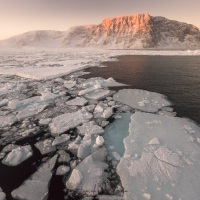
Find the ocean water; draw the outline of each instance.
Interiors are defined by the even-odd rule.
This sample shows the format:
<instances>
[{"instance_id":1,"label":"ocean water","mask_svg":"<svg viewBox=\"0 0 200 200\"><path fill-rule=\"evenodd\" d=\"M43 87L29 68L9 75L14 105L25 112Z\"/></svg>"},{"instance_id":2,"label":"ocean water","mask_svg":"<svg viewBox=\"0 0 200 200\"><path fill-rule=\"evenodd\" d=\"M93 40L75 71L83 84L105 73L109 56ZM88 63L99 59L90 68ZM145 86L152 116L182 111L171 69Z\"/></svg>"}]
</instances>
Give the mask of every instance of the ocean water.
<instances>
[{"instance_id":1,"label":"ocean water","mask_svg":"<svg viewBox=\"0 0 200 200\"><path fill-rule=\"evenodd\" d=\"M200 124L200 56L144 56L140 55L138 56L122 56L118 57L118 61L114 62L108 62L102 63L108 67L102 68L91 68L87 70L91 72L90 74L83 77L87 78L97 76L107 78L112 77L116 80L122 83L128 84L130 87L112 88L116 90L123 88L127 88L142 89L163 94L167 96L169 100L173 103L174 110L177 112L177 116L182 117L186 117L191 119Z\"/></svg>"}]
</instances>

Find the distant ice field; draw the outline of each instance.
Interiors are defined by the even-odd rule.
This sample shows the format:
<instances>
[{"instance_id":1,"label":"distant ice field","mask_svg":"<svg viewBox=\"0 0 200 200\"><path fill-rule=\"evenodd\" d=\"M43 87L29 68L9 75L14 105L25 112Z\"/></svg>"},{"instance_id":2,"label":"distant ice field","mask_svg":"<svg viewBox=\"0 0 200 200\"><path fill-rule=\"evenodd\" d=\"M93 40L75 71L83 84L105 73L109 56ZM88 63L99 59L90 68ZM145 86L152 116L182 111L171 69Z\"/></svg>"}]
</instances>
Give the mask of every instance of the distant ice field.
<instances>
[{"instance_id":1,"label":"distant ice field","mask_svg":"<svg viewBox=\"0 0 200 200\"><path fill-rule=\"evenodd\" d=\"M78 70L94 66L101 66L101 62L105 61L109 61L116 60L112 57L123 55L152 55L150 56L160 55L177 56L175 55L184 56L196 56L200 55L200 50L196 50L192 51L191 50L183 51L170 51L145 50L115 50L93 49L60 49L49 49L27 48L17 49L11 48L13 49L0 49L0 74L4 74L15 75L22 77L38 80L56 78L61 76L66 75Z\"/></svg>"}]
</instances>

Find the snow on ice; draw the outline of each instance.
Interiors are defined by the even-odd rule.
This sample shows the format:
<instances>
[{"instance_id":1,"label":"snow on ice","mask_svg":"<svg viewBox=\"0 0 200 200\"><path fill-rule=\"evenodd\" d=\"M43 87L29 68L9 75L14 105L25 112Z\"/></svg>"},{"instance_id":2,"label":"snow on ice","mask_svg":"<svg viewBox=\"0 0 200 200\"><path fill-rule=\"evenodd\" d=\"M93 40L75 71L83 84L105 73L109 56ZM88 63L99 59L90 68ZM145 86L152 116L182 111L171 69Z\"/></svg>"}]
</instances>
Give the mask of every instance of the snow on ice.
<instances>
[{"instance_id":1,"label":"snow on ice","mask_svg":"<svg viewBox=\"0 0 200 200\"><path fill-rule=\"evenodd\" d=\"M167 98L163 95L153 92L149 92L144 90L132 89L125 89L121 90L116 94L112 97L115 101L119 101L135 109L141 110L147 112L156 112L163 107L168 106L172 105L171 104L170 102L165 99Z\"/></svg>"},{"instance_id":2,"label":"snow on ice","mask_svg":"<svg viewBox=\"0 0 200 200\"><path fill-rule=\"evenodd\" d=\"M8 154L2 161L3 164L10 166L16 166L20 164L29 158L33 155L32 149L30 145L26 145L28 146L17 147L19 148L14 149L9 153Z\"/></svg>"},{"instance_id":3,"label":"snow on ice","mask_svg":"<svg viewBox=\"0 0 200 200\"><path fill-rule=\"evenodd\" d=\"M49 126L51 131L52 136L55 136L65 132L80 125L85 122L91 120L93 116L92 114L87 112L86 110L81 110L81 109L76 112L71 113L67 113L59 116L52 119L52 121Z\"/></svg>"},{"instance_id":4,"label":"snow on ice","mask_svg":"<svg viewBox=\"0 0 200 200\"><path fill-rule=\"evenodd\" d=\"M198 199L200 195L200 192L198 188L200 181L200 175L199 171L200 163L199 157L200 153L198 144L190 140L191 135L198 137L200 134L200 128L192 122L188 120L175 117L136 112L136 113L132 115L129 127L130 134L124 141L126 151L119 164L117 170L122 182L122 184L125 190L125 199L130 200L139 200L144 197L147 199L165 199L171 197L171 199L180 199L184 200L191 199Z\"/></svg>"}]
</instances>

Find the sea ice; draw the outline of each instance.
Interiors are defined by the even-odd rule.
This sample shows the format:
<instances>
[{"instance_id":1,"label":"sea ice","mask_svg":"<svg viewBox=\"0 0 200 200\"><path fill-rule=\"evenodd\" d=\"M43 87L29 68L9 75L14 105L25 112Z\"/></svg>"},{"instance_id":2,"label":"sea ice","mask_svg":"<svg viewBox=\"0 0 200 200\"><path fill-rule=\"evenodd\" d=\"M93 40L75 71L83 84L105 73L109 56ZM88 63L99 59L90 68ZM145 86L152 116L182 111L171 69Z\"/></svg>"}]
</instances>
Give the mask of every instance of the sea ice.
<instances>
[{"instance_id":1,"label":"sea ice","mask_svg":"<svg viewBox=\"0 0 200 200\"><path fill-rule=\"evenodd\" d=\"M58 135L78 126L87 121L91 120L93 116L92 114L83 109L82 111L81 109L76 112L71 113L67 113L56 117L52 119L52 121L49 126L51 131L52 136L54 136Z\"/></svg>"},{"instance_id":2,"label":"sea ice","mask_svg":"<svg viewBox=\"0 0 200 200\"><path fill-rule=\"evenodd\" d=\"M43 111L48 105L49 104L38 104L36 103L28 106L24 109L18 112L17 116L15 116L19 119L17 120L22 120L22 119L30 117L35 115Z\"/></svg>"},{"instance_id":3,"label":"sea ice","mask_svg":"<svg viewBox=\"0 0 200 200\"><path fill-rule=\"evenodd\" d=\"M38 148L42 155L43 155L56 151L56 147L54 146L53 145L53 139L51 138L52 139L48 139L41 141L37 142L35 145L36 148Z\"/></svg>"},{"instance_id":4,"label":"sea ice","mask_svg":"<svg viewBox=\"0 0 200 200\"><path fill-rule=\"evenodd\" d=\"M0 120L1 124L0 122L0 128L2 128L6 126L12 126L16 121L17 123L17 118L13 115L8 115L6 116L0 116Z\"/></svg>"},{"instance_id":5,"label":"sea ice","mask_svg":"<svg viewBox=\"0 0 200 200\"><path fill-rule=\"evenodd\" d=\"M175 117L136 112L131 118L131 122L129 128L130 135L124 139L125 148L126 150L124 155L121 159L117 169L119 175L124 189L126 191L124 197L128 200L139 200L145 197L147 199L166 199L166 198L186 200L191 199L198 199L200 195L198 187L200 183L200 175L199 171L200 165L200 149L198 144L190 141L191 135L199 138L200 132L200 127L189 120Z\"/></svg>"},{"instance_id":6,"label":"sea ice","mask_svg":"<svg viewBox=\"0 0 200 200\"><path fill-rule=\"evenodd\" d=\"M76 190L81 193L91 196L97 195L99 193L99 189L102 187L103 182L106 178L107 177L105 172L104 171L108 166L104 161L106 155L106 151L105 148L101 148L95 152L91 155L85 158L85 159L72 171L76 170L73 174L73 171L72 173L69 179L66 183L66 187L72 190Z\"/></svg>"},{"instance_id":7,"label":"sea ice","mask_svg":"<svg viewBox=\"0 0 200 200\"><path fill-rule=\"evenodd\" d=\"M110 96L114 94L114 91L113 91L106 89L98 89L96 90L95 90L86 94L85 95L86 98L88 99L97 100L101 100L107 97L108 96Z\"/></svg>"},{"instance_id":8,"label":"sea ice","mask_svg":"<svg viewBox=\"0 0 200 200\"><path fill-rule=\"evenodd\" d=\"M66 105L73 106L83 106L87 104L88 102L85 98L81 97L77 97L74 99L70 100L66 102Z\"/></svg>"},{"instance_id":9,"label":"sea ice","mask_svg":"<svg viewBox=\"0 0 200 200\"><path fill-rule=\"evenodd\" d=\"M48 125L51 121L53 119L49 118L45 118L47 119L40 119L39 124L42 125Z\"/></svg>"},{"instance_id":10,"label":"sea ice","mask_svg":"<svg viewBox=\"0 0 200 200\"><path fill-rule=\"evenodd\" d=\"M107 108L103 111L102 117L106 119L111 117L113 114L113 108L109 107Z\"/></svg>"},{"instance_id":11,"label":"sea ice","mask_svg":"<svg viewBox=\"0 0 200 200\"><path fill-rule=\"evenodd\" d=\"M65 165L62 165L58 167L56 171L56 175L64 175L70 171L70 168L69 167Z\"/></svg>"},{"instance_id":12,"label":"sea ice","mask_svg":"<svg viewBox=\"0 0 200 200\"><path fill-rule=\"evenodd\" d=\"M77 127L77 130L78 134L83 136L87 134L91 134L89 135L96 134L102 134L104 132L103 128L97 125L96 125L94 121L89 121L91 122L86 122L82 124L84 125Z\"/></svg>"},{"instance_id":13,"label":"sea ice","mask_svg":"<svg viewBox=\"0 0 200 200\"><path fill-rule=\"evenodd\" d=\"M56 163L57 157L57 155L54 156L54 157L50 159L37 170L39 171L36 172L18 188L13 191L12 192L11 194L14 199L18 199L35 200L46 200L48 197L48 191L49 183L51 179L52 175L52 171Z\"/></svg>"},{"instance_id":14,"label":"sea ice","mask_svg":"<svg viewBox=\"0 0 200 200\"><path fill-rule=\"evenodd\" d=\"M166 100L166 97L160 94L143 90L133 89L124 89L122 90L121 90L113 96L113 99L129 106L135 109L141 110L147 112L156 112L163 107L168 106L172 105L171 104L170 102Z\"/></svg>"},{"instance_id":15,"label":"sea ice","mask_svg":"<svg viewBox=\"0 0 200 200\"><path fill-rule=\"evenodd\" d=\"M70 80L69 81L65 81L64 84L64 85L67 89L71 89L72 88L76 85L76 81Z\"/></svg>"},{"instance_id":16,"label":"sea ice","mask_svg":"<svg viewBox=\"0 0 200 200\"><path fill-rule=\"evenodd\" d=\"M29 158L33 155L32 149L30 145L26 145L28 146L17 147L19 148L14 149L9 153L8 154L2 161L3 164L10 166L16 166L20 164Z\"/></svg>"},{"instance_id":17,"label":"sea ice","mask_svg":"<svg viewBox=\"0 0 200 200\"><path fill-rule=\"evenodd\" d=\"M2 190L0 187L0 200L6 200L6 195Z\"/></svg>"},{"instance_id":18,"label":"sea ice","mask_svg":"<svg viewBox=\"0 0 200 200\"><path fill-rule=\"evenodd\" d=\"M63 134L59 136L56 136L52 143L53 147L54 146L64 143L69 140L70 140L70 135L66 134Z\"/></svg>"}]
</instances>

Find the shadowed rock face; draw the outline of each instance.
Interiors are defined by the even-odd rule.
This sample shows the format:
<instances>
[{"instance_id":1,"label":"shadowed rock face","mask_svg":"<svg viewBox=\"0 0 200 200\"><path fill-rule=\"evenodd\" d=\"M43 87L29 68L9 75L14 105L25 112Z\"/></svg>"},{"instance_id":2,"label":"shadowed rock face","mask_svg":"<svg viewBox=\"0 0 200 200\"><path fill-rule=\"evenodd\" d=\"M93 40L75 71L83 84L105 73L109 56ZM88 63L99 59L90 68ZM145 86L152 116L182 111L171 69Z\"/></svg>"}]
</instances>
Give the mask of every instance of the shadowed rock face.
<instances>
[{"instance_id":1,"label":"shadowed rock face","mask_svg":"<svg viewBox=\"0 0 200 200\"><path fill-rule=\"evenodd\" d=\"M17 36L11 38L5 41L11 46L37 46L60 47L93 47L121 49L126 48L134 48L138 49L143 48L181 48L185 49L192 48L200 48L200 32L198 28L192 25L172 20L167 19L163 17L155 17L151 16L147 13L143 14L135 14L126 16L122 16L104 19L101 24L97 25L79 26L70 28L67 32L49 31L38 31L30 32Z\"/></svg>"}]
</instances>

